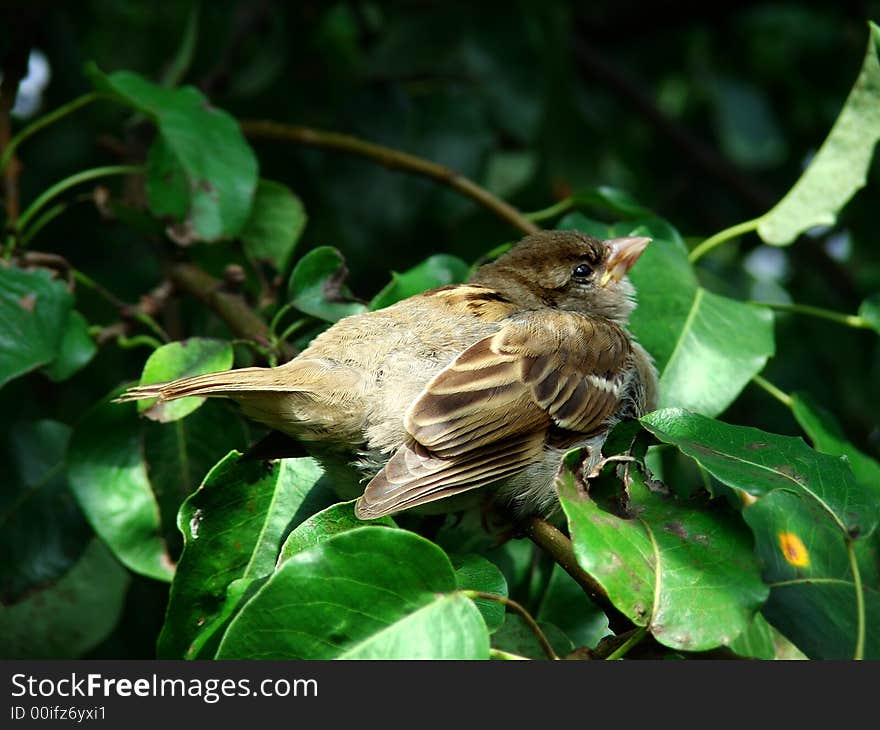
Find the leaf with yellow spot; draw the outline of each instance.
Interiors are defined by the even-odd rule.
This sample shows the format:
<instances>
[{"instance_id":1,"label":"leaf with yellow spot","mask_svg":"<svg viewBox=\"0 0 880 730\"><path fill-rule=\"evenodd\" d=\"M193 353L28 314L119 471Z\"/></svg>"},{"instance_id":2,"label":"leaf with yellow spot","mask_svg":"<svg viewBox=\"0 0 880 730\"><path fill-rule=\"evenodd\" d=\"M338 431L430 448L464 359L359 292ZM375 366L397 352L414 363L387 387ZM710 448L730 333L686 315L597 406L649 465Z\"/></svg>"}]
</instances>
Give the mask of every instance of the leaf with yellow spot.
<instances>
[{"instance_id":1,"label":"leaf with yellow spot","mask_svg":"<svg viewBox=\"0 0 880 730\"><path fill-rule=\"evenodd\" d=\"M778 536L780 548L786 560L792 565L799 567L808 567L810 562L809 559L809 554L804 544L797 534L789 532L780 532Z\"/></svg>"}]
</instances>

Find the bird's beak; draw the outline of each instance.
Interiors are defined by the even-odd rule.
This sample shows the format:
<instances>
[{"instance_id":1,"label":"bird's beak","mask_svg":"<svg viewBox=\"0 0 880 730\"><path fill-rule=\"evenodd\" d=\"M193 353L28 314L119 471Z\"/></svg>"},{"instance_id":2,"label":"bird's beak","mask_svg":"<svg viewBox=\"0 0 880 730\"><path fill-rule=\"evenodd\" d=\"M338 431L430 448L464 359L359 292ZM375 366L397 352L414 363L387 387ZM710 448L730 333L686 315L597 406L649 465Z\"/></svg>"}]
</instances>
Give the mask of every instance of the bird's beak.
<instances>
[{"instance_id":1,"label":"bird's beak","mask_svg":"<svg viewBox=\"0 0 880 730\"><path fill-rule=\"evenodd\" d=\"M652 239L645 237L624 237L606 240L605 244L610 250L605 270L599 282L600 287L605 287L610 281L619 281L629 270L633 266Z\"/></svg>"}]
</instances>

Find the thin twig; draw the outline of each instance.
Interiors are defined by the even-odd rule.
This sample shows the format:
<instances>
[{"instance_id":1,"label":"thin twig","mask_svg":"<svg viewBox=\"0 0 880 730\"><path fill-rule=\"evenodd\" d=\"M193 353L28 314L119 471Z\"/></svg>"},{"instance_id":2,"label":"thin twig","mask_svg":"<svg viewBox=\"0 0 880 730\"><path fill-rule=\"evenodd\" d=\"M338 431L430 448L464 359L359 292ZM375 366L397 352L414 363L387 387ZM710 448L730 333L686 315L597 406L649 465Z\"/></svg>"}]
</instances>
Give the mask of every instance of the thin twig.
<instances>
[{"instance_id":1,"label":"thin twig","mask_svg":"<svg viewBox=\"0 0 880 730\"><path fill-rule=\"evenodd\" d=\"M472 599L493 601L503 605L521 617L526 623L540 644L543 650L549 659L558 660L559 658L543 631L535 620L527 610L519 603L505 596L497 594L480 591L470 590L466 590L461 592Z\"/></svg>"},{"instance_id":2,"label":"thin twig","mask_svg":"<svg viewBox=\"0 0 880 730\"><path fill-rule=\"evenodd\" d=\"M371 159L390 169L403 171L423 176L445 184L463 195L470 198L523 233L532 234L541 229L515 208L469 179L446 167L405 152L360 139L350 135L269 121L253 120L243 120L240 126L248 138L255 139L271 139L288 141L307 146L339 150Z\"/></svg>"}]
</instances>

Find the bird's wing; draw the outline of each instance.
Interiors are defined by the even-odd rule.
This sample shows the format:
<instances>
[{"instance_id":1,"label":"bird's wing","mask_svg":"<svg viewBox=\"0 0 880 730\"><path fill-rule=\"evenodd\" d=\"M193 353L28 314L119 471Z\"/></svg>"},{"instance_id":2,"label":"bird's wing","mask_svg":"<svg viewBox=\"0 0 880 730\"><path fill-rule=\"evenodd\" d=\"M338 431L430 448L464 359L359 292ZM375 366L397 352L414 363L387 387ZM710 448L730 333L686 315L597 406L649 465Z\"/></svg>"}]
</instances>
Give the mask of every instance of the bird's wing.
<instances>
[{"instance_id":1,"label":"bird's wing","mask_svg":"<svg viewBox=\"0 0 880 730\"><path fill-rule=\"evenodd\" d=\"M626 363L632 348L624 330L609 322L562 311L530 312L508 320L496 334L477 341L430 381L405 414L404 425L413 440L398 449L380 473L370 481L357 506L359 517L373 518L482 486L518 472L541 455L548 430L552 427L586 435L600 431L607 418L616 410L626 385Z\"/></svg>"}]
</instances>

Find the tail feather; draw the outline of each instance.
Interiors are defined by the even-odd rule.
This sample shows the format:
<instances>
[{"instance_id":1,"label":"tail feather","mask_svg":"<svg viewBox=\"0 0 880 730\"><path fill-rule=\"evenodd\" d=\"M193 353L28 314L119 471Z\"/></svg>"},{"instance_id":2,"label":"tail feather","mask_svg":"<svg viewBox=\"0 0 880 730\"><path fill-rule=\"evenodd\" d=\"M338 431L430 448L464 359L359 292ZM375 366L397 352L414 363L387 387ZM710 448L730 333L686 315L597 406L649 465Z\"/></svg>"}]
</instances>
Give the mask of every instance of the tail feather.
<instances>
[{"instance_id":1,"label":"tail feather","mask_svg":"<svg viewBox=\"0 0 880 730\"><path fill-rule=\"evenodd\" d=\"M189 377L167 382L144 385L131 388L115 399L117 403L157 397L159 401L167 401L185 397L233 396L250 392L292 392L304 389L290 378L279 377L278 368L267 368L252 367L219 372Z\"/></svg>"}]
</instances>

